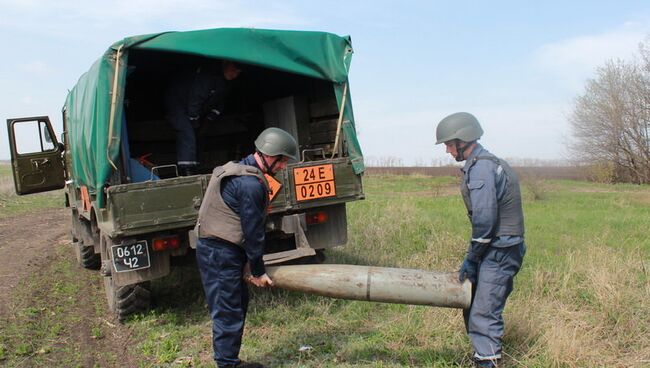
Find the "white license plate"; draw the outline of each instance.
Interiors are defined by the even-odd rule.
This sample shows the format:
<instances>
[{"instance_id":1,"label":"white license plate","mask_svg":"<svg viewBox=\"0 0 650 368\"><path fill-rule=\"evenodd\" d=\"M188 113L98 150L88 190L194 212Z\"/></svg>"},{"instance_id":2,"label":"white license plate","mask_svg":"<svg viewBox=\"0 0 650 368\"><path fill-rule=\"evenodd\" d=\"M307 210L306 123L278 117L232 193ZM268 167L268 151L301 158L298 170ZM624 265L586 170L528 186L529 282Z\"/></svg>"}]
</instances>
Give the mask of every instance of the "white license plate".
<instances>
[{"instance_id":1,"label":"white license plate","mask_svg":"<svg viewBox=\"0 0 650 368\"><path fill-rule=\"evenodd\" d=\"M126 245L113 245L111 248L113 264L116 272L123 272L136 270L150 267L150 260L149 253L146 241L138 241L138 242Z\"/></svg>"}]
</instances>

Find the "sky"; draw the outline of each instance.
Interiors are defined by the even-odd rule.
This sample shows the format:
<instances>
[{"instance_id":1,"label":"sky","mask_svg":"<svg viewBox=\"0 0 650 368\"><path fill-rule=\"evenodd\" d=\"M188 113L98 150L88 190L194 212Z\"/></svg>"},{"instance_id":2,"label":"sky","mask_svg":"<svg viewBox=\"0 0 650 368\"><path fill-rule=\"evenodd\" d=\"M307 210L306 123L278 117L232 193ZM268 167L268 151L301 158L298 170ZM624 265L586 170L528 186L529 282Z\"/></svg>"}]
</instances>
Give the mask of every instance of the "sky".
<instances>
[{"instance_id":1,"label":"sky","mask_svg":"<svg viewBox=\"0 0 650 368\"><path fill-rule=\"evenodd\" d=\"M428 1L324 1L118 0L114 1L76 0L0 0L0 44L4 45L0 60L0 119L45 115L50 116L58 135L62 132L61 109L68 91L91 65L112 43L128 36L174 30L178 31L224 27L244 27L322 31L351 36L354 49L349 81L359 141L369 163L398 158L403 165L430 165L447 159L443 146L434 146L436 124L447 115L460 111L472 112L479 120L485 132L480 142L492 152L504 158L562 160L570 158L566 148L570 137L568 120L575 97L583 93L585 82L596 75L596 69L610 59L634 60L640 42L650 40L650 9L649 1ZM3 127L0 131L0 160L9 159L7 132Z\"/></svg>"}]
</instances>

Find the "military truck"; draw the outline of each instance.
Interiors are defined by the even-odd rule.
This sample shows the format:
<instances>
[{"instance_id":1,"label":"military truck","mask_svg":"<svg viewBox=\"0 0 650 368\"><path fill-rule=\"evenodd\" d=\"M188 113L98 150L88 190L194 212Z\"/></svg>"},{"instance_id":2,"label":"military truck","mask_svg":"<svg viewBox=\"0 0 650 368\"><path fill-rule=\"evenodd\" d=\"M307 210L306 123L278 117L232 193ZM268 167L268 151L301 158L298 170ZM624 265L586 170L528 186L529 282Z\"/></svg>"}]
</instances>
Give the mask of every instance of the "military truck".
<instances>
[{"instance_id":1,"label":"military truck","mask_svg":"<svg viewBox=\"0 0 650 368\"><path fill-rule=\"evenodd\" d=\"M63 132L57 137L47 116L7 119L15 189L21 195L65 188L65 206L70 209L72 242L78 262L85 268L100 270L103 276L109 308L121 320L131 313L150 308L150 281L170 274L171 257L191 257L196 238L193 231L202 199L214 167L254 152L254 138L267 127L274 126L290 132L299 143L300 157L272 179L265 260L269 264L307 258L320 259L325 249L346 244L347 238L346 203L364 198L362 186L363 158L356 135L348 82L348 73L353 50L350 38L327 33L252 29L212 29L186 32L170 32L130 37L115 43L98 59L69 92L62 110ZM179 176L175 153L175 133L164 114L164 92L173 75L181 70L224 60L234 61L244 69L227 96L226 109L217 121L200 125L197 136L201 165L199 175Z\"/></svg>"}]
</instances>

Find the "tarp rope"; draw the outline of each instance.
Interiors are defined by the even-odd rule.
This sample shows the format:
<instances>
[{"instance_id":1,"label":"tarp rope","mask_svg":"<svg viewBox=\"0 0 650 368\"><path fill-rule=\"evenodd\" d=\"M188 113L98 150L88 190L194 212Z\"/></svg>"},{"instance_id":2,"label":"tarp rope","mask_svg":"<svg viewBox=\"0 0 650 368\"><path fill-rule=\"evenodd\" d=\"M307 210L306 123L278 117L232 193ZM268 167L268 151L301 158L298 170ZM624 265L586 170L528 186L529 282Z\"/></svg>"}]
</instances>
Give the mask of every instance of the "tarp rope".
<instances>
[{"instance_id":1,"label":"tarp rope","mask_svg":"<svg viewBox=\"0 0 650 368\"><path fill-rule=\"evenodd\" d=\"M118 169L111 159L110 154L110 148L113 140L118 138L113 136L113 128L115 116L116 103L117 99L118 76L119 72L119 67L121 56L121 51L124 45L122 43L117 50L114 75L112 96L111 101L111 107L109 121L108 139L106 153L108 161L117 172Z\"/></svg>"},{"instance_id":2,"label":"tarp rope","mask_svg":"<svg viewBox=\"0 0 650 368\"><path fill-rule=\"evenodd\" d=\"M343 117L346 103L347 95L347 88L348 84L349 83L345 82L344 87L339 116L337 124L337 132L336 134L334 146L332 152L331 158L332 160L337 152L340 136Z\"/></svg>"}]
</instances>

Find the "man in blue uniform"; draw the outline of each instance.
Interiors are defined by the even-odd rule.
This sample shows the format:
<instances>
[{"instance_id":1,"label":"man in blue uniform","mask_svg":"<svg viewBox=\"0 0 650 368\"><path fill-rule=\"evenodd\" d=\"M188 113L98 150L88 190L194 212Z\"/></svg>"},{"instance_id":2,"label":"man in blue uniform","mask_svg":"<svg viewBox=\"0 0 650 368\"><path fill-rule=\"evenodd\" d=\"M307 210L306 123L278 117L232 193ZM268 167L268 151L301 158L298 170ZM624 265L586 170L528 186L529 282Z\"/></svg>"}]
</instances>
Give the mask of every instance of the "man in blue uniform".
<instances>
[{"instance_id":1,"label":"man in blue uniform","mask_svg":"<svg viewBox=\"0 0 650 368\"><path fill-rule=\"evenodd\" d=\"M472 227L472 234L466 257L460 269L460 282L469 279L473 285L473 299L470 308L464 311L465 325L474 348L474 359L477 367L495 367L502 354L501 342L504 331L504 324L502 313L507 299L513 288L513 278L520 269L526 249L524 242L524 221L518 177L508 164L483 148L477 141L482 136L483 131L477 119L469 113L459 112L446 117L438 124L436 132L436 144L445 143L446 152L450 154L459 162L465 161L461 186L461 191Z\"/></svg>"},{"instance_id":2,"label":"man in blue uniform","mask_svg":"<svg viewBox=\"0 0 650 368\"><path fill-rule=\"evenodd\" d=\"M276 128L268 128L259 135L255 142L256 152L246 157L238 163L232 162L215 168L201 205L195 230L198 236L196 255L208 306L213 322L213 339L214 359L219 367L263 367L257 363L244 363L238 358L240 350L249 298L246 281L258 287L272 286L273 282L266 273L263 258L265 242L265 225L269 200L269 189L265 174L272 175L285 168L289 159L296 159L298 149L295 139L286 131Z\"/></svg>"},{"instance_id":3,"label":"man in blue uniform","mask_svg":"<svg viewBox=\"0 0 650 368\"><path fill-rule=\"evenodd\" d=\"M180 174L184 176L198 174L197 169L199 164L197 150L197 141L196 132L203 121L211 122L216 120L223 111L225 106L225 99L230 87L230 82L239 76L241 69L236 63L224 60L218 68L211 65L206 65L182 71L173 77L165 93L165 105L167 118L176 132L176 143L177 165Z\"/></svg>"}]
</instances>

